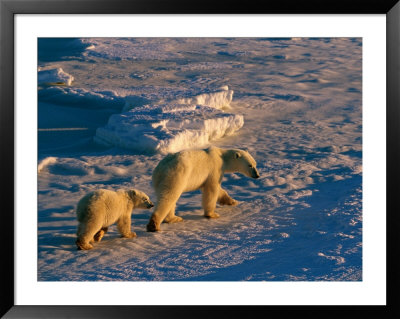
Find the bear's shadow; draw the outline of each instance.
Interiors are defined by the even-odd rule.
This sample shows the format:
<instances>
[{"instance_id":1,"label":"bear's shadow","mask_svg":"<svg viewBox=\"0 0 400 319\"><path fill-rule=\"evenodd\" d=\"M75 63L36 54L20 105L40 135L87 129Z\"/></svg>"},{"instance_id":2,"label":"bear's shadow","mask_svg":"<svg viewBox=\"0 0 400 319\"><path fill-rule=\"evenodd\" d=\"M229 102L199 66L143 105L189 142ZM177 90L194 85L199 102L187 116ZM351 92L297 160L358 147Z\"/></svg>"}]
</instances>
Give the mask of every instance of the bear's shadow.
<instances>
[{"instance_id":1,"label":"bear's shadow","mask_svg":"<svg viewBox=\"0 0 400 319\"><path fill-rule=\"evenodd\" d=\"M191 220L195 220L196 221L204 219L204 215L203 211L194 211L192 210L184 211L181 210L177 212L176 215L182 217L184 221L187 220L187 221Z\"/></svg>"},{"instance_id":2,"label":"bear's shadow","mask_svg":"<svg viewBox=\"0 0 400 319\"><path fill-rule=\"evenodd\" d=\"M61 250L74 252L78 251L75 242L77 238L75 232L71 232L63 234L47 234L39 237L39 243L38 252L49 252ZM94 248L101 248L99 247L106 248L107 246L111 247L115 247L117 241L122 238L116 229L107 233L102 240L98 243L94 243ZM133 226L133 230L141 237L144 237L150 233L146 232L145 228L139 230Z\"/></svg>"},{"instance_id":3,"label":"bear's shadow","mask_svg":"<svg viewBox=\"0 0 400 319\"><path fill-rule=\"evenodd\" d=\"M61 249L69 251L78 251L75 243L76 239L76 226L63 226L63 233L58 233L56 226L39 227L39 231L45 231L47 232L38 236L38 252L47 252ZM195 206L191 203L181 204L177 208L176 215L183 218L184 222L199 221L204 219L203 209L199 205ZM152 235L146 231L146 226L151 214L147 211L143 210L138 213L133 212L132 217L132 230L140 237L146 237ZM115 240L121 239L120 235L118 232L115 224L111 225L108 233L104 237L101 243L95 243L96 246L105 247L109 245L112 246Z\"/></svg>"}]
</instances>

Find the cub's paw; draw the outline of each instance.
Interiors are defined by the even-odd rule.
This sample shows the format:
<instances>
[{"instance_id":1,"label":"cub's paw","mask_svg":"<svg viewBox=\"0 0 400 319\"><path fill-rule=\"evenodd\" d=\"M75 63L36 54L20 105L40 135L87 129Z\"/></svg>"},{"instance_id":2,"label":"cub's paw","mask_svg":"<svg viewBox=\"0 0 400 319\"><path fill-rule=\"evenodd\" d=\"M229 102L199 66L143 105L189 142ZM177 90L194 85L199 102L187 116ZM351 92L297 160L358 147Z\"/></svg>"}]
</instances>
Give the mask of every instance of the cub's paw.
<instances>
[{"instance_id":1,"label":"cub's paw","mask_svg":"<svg viewBox=\"0 0 400 319\"><path fill-rule=\"evenodd\" d=\"M101 230L95 234L94 238L94 242L100 242L102 239L105 233L103 230Z\"/></svg>"},{"instance_id":2,"label":"cub's paw","mask_svg":"<svg viewBox=\"0 0 400 319\"><path fill-rule=\"evenodd\" d=\"M217 213L213 212L211 213L207 213L209 214L204 215L205 217L210 219L214 218L218 218L221 216Z\"/></svg>"},{"instance_id":3,"label":"cub's paw","mask_svg":"<svg viewBox=\"0 0 400 319\"><path fill-rule=\"evenodd\" d=\"M90 243L86 243L79 240L77 240L76 243L78 250L89 250L93 248L93 247Z\"/></svg>"},{"instance_id":4,"label":"cub's paw","mask_svg":"<svg viewBox=\"0 0 400 319\"><path fill-rule=\"evenodd\" d=\"M131 234L122 235L123 238L133 238L137 237L136 233L134 232L129 233Z\"/></svg>"}]
</instances>

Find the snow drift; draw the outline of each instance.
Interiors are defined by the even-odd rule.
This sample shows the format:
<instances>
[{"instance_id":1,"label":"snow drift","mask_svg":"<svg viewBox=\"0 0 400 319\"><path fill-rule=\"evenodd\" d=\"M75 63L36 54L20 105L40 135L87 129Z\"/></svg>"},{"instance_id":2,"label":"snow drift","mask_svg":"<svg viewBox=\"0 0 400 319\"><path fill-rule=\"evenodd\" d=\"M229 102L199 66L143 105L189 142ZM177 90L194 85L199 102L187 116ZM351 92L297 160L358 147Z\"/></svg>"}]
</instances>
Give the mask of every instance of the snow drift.
<instances>
[{"instance_id":1,"label":"snow drift","mask_svg":"<svg viewBox=\"0 0 400 319\"><path fill-rule=\"evenodd\" d=\"M38 74L39 84L46 85L38 90L39 101L56 105L89 109L115 109L118 113L122 108L122 113L112 115L106 126L98 128L94 137L94 141L100 144L108 146L116 146L137 151L163 154L179 151L183 149L206 146L212 141L232 134L241 128L244 122L243 116L224 112L223 108L229 108L234 91L225 86L214 88L194 88L183 90L179 88L171 88L157 92L155 89L138 87L125 90L105 90L75 87L71 86L74 77L59 69L39 70Z\"/></svg>"},{"instance_id":2,"label":"snow drift","mask_svg":"<svg viewBox=\"0 0 400 319\"><path fill-rule=\"evenodd\" d=\"M203 90L196 93L177 91L173 94L174 98L169 98L165 104L165 98L154 96L145 97L134 95L126 97L122 113L111 116L106 126L97 129L94 140L98 143L109 146L116 146L133 150L153 153L157 152L163 154L176 152L184 149L202 147L217 139L231 135L241 128L244 122L243 116L224 112L222 109L228 107L232 100L233 90L229 90L228 85L215 90ZM141 105L148 102L152 104Z\"/></svg>"},{"instance_id":3,"label":"snow drift","mask_svg":"<svg viewBox=\"0 0 400 319\"><path fill-rule=\"evenodd\" d=\"M178 104L167 104L165 105L148 105L136 108L124 113L112 115L107 125L97 129L95 139L96 142L107 145L113 145L130 149L148 152L158 152L164 154L178 151L189 148L200 147L208 144L210 141L215 140L227 135L231 135L243 126L243 116L227 113L211 107L200 105Z\"/></svg>"},{"instance_id":4,"label":"snow drift","mask_svg":"<svg viewBox=\"0 0 400 319\"><path fill-rule=\"evenodd\" d=\"M46 157L45 159L41 160L38 166L38 173L41 173L44 168L51 164L53 164L57 162L57 158L55 157Z\"/></svg>"},{"instance_id":5,"label":"snow drift","mask_svg":"<svg viewBox=\"0 0 400 319\"><path fill-rule=\"evenodd\" d=\"M38 76L38 85L64 85L71 86L72 82L73 80L74 82L74 77L68 73L64 72L62 68L56 68L58 69L40 70L39 69Z\"/></svg>"},{"instance_id":6,"label":"snow drift","mask_svg":"<svg viewBox=\"0 0 400 319\"><path fill-rule=\"evenodd\" d=\"M221 109L225 107L228 107L232 100L233 94L233 90L229 90L228 86L223 86L219 91L213 92L204 93L197 95L193 97L185 97L179 98L175 101L180 104L193 104L206 105L214 108Z\"/></svg>"},{"instance_id":7,"label":"snow drift","mask_svg":"<svg viewBox=\"0 0 400 319\"><path fill-rule=\"evenodd\" d=\"M157 94L146 92L141 92L134 95L130 95L126 96L123 111L127 111L138 106L141 106L145 104L161 104L165 103L180 104L203 105L219 109L228 108L232 100L234 91L230 90L228 86L224 86L216 89L199 89L193 88L190 90L174 89L170 89L165 92L162 91Z\"/></svg>"}]
</instances>

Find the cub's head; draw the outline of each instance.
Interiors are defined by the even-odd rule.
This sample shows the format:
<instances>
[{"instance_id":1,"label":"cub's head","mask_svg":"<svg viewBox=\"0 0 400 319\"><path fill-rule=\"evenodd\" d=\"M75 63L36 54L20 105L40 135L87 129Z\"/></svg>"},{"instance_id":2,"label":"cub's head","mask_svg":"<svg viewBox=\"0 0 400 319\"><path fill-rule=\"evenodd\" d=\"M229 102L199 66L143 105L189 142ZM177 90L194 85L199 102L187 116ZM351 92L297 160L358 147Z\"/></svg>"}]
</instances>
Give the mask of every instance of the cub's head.
<instances>
[{"instance_id":1,"label":"cub's head","mask_svg":"<svg viewBox=\"0 0 400 319\"><path fill-rule=\"evenodd\" d=\"M227 158L225 155L225 163L227 172L238 172L243 174L249 177L256 179L260 177L256 167L256 162L252 156L246 151L237 149L227 151Z\"/></svg>"},{"instance_id":2,"label":"cub's head","mask_svg":"<svg viewBox=\"0 0 400 319\"><path fill-rule=\"evenodd\" d=\"M128 191L128 194L132 201L134 205L134 208L137 208L148 209L154 206L154 205L150 200L148 196L143 192L135 189L132 189Z\"/></svg>"}]
</instances>

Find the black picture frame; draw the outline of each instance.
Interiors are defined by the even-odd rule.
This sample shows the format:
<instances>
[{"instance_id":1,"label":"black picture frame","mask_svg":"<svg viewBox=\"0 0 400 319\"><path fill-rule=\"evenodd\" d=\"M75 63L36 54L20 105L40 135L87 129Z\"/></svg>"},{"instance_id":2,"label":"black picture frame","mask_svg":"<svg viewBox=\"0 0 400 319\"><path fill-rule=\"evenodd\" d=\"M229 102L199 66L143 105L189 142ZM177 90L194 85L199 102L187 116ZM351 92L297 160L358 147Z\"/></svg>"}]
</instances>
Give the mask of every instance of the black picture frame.
<instances>
[{"instance_id":1,"label":"black picture frame","mask_svg":"<svg viewBox=\"0 0 400 319\"><path fill-rule=\"evenodd\" d=\"M264 316L314 316L323 313L344 318L365 315L382 318L399 316L398 300L399 271L395 261L398 251L399 236L395 229L398 224L399 205L396 199L399 176L397 168L400 158L399 154L400 118L400 69L399 65L400 49L400 2L396 0L297 0L266 1L259 3L251 0L245 2L188 1L174 0L169 1L157 0L81 0L0 0L0 45L1 70L0 75L0 179L2 187L1 195L3 228L1 234L2 249L1 256L1 302L0 314L6 318L142 318L186 317L193 318L213 316L223 318L230 316L248 317L254 316L259 312ZM387 72L386 140L387 152L386 172L387 182L386 212L387 222L387 306L226 306L36 306L21 306L14 303L14 185L14 50L14 15L19 14L59 14L236 14L385 14L387 22L386 36Z\"/></svg>"}]
</instances>

